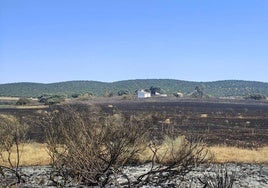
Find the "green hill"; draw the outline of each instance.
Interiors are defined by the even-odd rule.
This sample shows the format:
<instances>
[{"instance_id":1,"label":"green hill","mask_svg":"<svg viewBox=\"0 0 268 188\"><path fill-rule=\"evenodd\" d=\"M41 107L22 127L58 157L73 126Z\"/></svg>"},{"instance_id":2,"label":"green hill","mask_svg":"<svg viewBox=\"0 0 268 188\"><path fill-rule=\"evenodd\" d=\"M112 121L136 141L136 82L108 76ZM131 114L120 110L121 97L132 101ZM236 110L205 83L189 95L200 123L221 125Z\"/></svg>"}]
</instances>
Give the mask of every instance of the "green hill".
<instances>
[{"instance_id":1,"label":"green hill","mask_svg":"<svg viewBox=\"0 0 268 188\"><path fill-rule=\"evenodd\" d=\"M108 92L112 92L116 94L119 90L127 90L132 93L139 89L148 89L152 86L156 87L160 87L163 93L171 94L179 91L186 94L193 92L196 86L203 86L205 94L217 97L232 96L247 96L251 94L260 93L268 96L268 83L252 81L228 80L223 81L205 82L194 82L178 80L164 79L140 79L136 80L131 80L121 81L109 83L93 81L73 81L54 83L49 84L33 83L22 83L0 84L0 96L25 97L37 97L44 94L63 94L69 96L73 94L90 93L94 95L101 96Z\"/></svg>"}]
</instances>

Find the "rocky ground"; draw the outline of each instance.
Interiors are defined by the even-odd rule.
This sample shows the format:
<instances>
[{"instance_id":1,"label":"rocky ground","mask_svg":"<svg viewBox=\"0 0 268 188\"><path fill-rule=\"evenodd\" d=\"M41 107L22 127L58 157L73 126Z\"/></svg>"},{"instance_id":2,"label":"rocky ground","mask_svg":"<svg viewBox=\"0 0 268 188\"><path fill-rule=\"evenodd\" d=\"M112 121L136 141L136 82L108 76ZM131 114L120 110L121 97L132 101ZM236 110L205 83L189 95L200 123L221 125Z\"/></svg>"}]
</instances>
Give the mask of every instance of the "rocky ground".
<instances>
[{"instance_id":1,"label":"rocky ground","mask_svg":"<svg viewBox=\"0 0 268 188\"><path fill-rule=\"evenodd\" d=\"M207 166L201 166L196 168L181 179L182 177L160 185L148 185L142 187L179 187L188 188L203 187L203 185L198 178L199 178L203 181L206 180L215 179L217 174L219 174L219 169L224 170L221 172L222 176L227 168L228 177L232 177L235 179L233 187L238 188L242 187L245 188L268 188L268 165L244 164L239 164L227 163L229 164L221 165L214 164ZM25 182L16 186L18 187L32 188L45 187L56 187L54 183L49 180L49 176L51 169L50 167L38 166L32 167L23 167L19 170L26 175L24 178ZM131 180L143 173L149 170L150 167L149 163L145 165L128 167L124 169L124 173L128 175ZM7 187L7 183L11 183L15 179L10 175L6 175L6 177L0 176L0 180L1 182L0 187ZM66 185L66 187L86 187L84 186L80 186L74 183ZM118 182L123 182L126 180L122 177L118 177ZM114 185L110 185L110 187L117 187Z\"/></svg>"}]
</instances>

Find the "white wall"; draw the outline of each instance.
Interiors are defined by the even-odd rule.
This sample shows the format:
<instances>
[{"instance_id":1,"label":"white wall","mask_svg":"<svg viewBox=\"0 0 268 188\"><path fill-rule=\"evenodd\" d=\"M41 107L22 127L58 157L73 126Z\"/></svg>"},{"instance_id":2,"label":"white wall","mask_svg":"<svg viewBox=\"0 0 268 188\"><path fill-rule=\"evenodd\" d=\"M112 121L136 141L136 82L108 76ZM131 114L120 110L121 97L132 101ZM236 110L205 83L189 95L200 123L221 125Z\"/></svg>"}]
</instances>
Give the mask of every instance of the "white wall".
<instances>
[{"instance_id":1,"label":"white wall","mask_svg":"<svg viewBox=\"0 0 268 188\"><path fill-rule=\"evenodd\" d=\"M138 98L146 98L151 97L151 94L147 92L143 91L138 91Z\"/></svg>"}]
</instances>

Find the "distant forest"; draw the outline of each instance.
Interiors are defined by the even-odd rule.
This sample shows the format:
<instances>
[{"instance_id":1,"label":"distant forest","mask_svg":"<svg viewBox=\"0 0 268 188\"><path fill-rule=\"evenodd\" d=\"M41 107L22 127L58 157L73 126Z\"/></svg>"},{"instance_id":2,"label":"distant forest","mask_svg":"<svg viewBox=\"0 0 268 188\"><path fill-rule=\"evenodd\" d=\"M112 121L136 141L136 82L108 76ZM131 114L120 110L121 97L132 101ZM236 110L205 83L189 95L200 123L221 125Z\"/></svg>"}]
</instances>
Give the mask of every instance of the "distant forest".
<instances>
[{"instance_id":1,"label":"distant forest","mask_svg":"<svg viewBox=\"0 0 268 188\"><path fill-rule=\"evenodd\" d=\"M196 87L202 88L203 92L208 96L218 97L239 96L246 96L257 93L262 94L268 96L268 83L251 81L230 80L209 82L195 82L178 80L164 79L141 79L137 80L131 80L121 81L109 83L93 81L73 81L54 83L49 84L33 83L20 83L0 84L0 96L25 97L38 97L45 94L61 95L65 95L69 97L76 95L84 94L89 93L96 96L106 96L109 94L116 94L121 91L126 91L130 94L135 94L136 91L142 89L148 89L151 87L157 87L161 89L161 93L164 93L168 95L172 95L178 92L188 95L193 92L194 92Z\"/></svg>"}]
</instances>

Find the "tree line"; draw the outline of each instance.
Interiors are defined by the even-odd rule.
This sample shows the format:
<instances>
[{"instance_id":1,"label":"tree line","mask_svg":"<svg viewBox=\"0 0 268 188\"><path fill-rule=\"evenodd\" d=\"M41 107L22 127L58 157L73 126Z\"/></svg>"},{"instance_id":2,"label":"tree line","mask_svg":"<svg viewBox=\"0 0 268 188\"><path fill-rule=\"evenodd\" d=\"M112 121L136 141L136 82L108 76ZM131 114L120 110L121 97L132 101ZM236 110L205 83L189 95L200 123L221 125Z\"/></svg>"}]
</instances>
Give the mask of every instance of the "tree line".
<instances>
[{"instance_id":1,"label":"tree line","mask_svg":"<svg viewBox=\"0 0 268 188\"><path fill-rule=\"evenodd\" d=\"M161 79L146 79L142 80L132 80L109 83L89 81L74 81L58 83L48 84L26 83L0 84L0 96L28 97L38 97L44 94L55 95L65 95L70 98L72 95L77 94L91 93L96 96L103 96L106 94L112 93L113 95L117 95L119 91L123 91L122 95L127 90L130 94L134 94L136 90L141 89L148 89L152 86L159 87L167 94L171 94L178 92L178 91L187 94L191 93L195 87L203 85L205 87L205 91L207 95L216 97L237 96L247 96L258 93L268 96L268 83L248 81L243 81L231 80L211 82L193 82L177 80Z\"/></svg>"}]
</instances>

